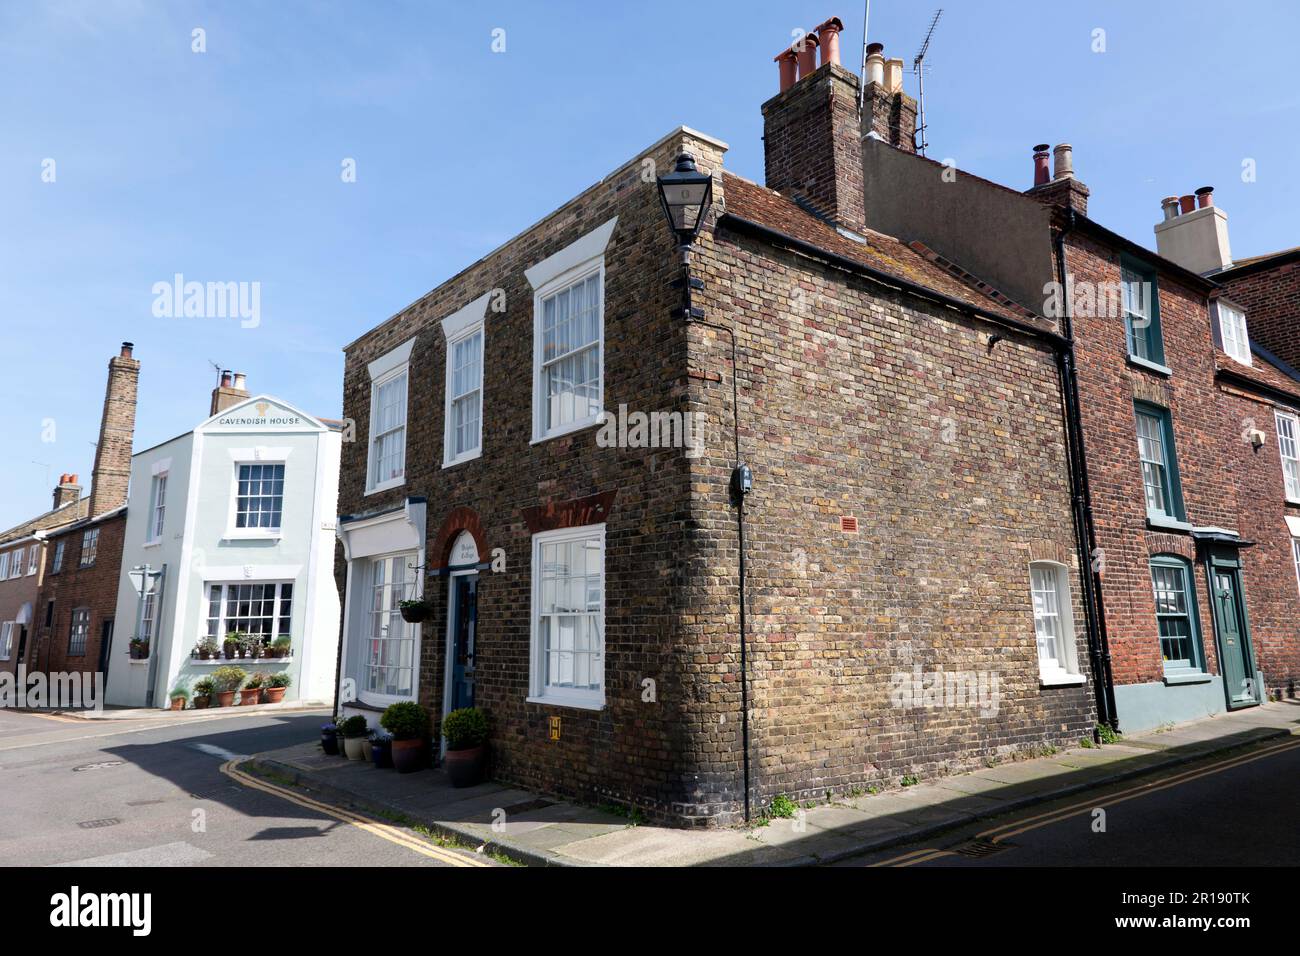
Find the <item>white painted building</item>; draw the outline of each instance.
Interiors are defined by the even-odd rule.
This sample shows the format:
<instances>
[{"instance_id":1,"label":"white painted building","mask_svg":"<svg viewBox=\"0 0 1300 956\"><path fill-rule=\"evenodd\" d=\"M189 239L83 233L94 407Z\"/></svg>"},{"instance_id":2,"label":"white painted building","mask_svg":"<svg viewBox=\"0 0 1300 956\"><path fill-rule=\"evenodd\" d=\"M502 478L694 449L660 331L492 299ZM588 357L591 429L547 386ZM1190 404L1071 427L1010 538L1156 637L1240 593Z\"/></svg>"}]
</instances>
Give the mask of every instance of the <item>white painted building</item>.
<instances>
[{"instance_id":1,"label":"white painted building","mask_svg":"<svg viewBox=\"0 0 1300 956\"><path fill-rule=\"evenodd\" d=\"M333 572L341 435L337 429L271 396L246 397L240 377L213 392L213 415L190 432L133 455L130 499L116 614L121 630L149 640L149 656L134 660L128 652L128 638L120 640L108 666L106 698L111 705L168 707L170 690L179 685L189 688L226 660L200 660L194 653L203 637L212 636L219 645L230 631L261 635L266 644L286 634L292 639L289 657L234 661L248 673L288 671L292 679L285 700L332 701L339 640L340 605ZM137 568L151 571L152 590L142 599Z\"/></svg>"}]
</instances>

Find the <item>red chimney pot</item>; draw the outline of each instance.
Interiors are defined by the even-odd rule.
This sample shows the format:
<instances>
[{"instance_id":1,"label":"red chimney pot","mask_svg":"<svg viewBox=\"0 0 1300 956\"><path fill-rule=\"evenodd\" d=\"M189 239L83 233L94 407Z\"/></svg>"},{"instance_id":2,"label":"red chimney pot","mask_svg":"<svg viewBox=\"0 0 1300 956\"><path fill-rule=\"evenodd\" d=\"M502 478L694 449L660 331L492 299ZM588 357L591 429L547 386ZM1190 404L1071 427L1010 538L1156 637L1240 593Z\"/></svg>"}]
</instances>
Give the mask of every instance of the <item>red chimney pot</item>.
<instances>
[{"instance_id":1,"label":"red chimney pot","mask_svg":"<svg viewBox=\"0 0 1300 956\"><path fill-rule=\"evenodd\" d=\"M1204 208L1213 206L1213 186L1204 186L1195 191L1199 208Z\"/></svg>"},{"instance_id":2,"label":"red chimney pot","mask_svg":"<svg viewBox=\"0 0 1300 956\"><path fill-rule=\"evenodd\" d=\"M798 76L801 79L815 71L817 66L817 49L819 42L815 33L807 33L799 40L792 44L791 49L797 54Z\"/></svg>"},{"instance_id":3,"label":"red chimney pot","mask_svg":"<svg viewBox=\"0 0 1300 956\"><path fill-rule=\"evenodd\" d=\"M796 77L797 57L793 50L785 49L773 59L779 64L780 92L783 92L795 83Z\"/></svg>"},{"instance_id":4,"label":"red chimney pot","mask_svg":"<svg viewBox=\"0 0 1300 956\"><path fill-rule=\"evenodd\" d=\"M819 44L821 65L828 63L841 65L838 34L843 30L843 22L837 17L833 17L816 27Z\"/></svg>"},{"instance_id":5,"label":"red chimney pot","mask_svg":"<svg viewBox=\"0 0 1300 956\"><path fill-rule=\"evenodd\" d=\"M1049 164L1050 153L1048 144L1040 144L1033 147L1034 175L1034 186L1046 185L1051 179Z\"/></svg>"}]
</instances>

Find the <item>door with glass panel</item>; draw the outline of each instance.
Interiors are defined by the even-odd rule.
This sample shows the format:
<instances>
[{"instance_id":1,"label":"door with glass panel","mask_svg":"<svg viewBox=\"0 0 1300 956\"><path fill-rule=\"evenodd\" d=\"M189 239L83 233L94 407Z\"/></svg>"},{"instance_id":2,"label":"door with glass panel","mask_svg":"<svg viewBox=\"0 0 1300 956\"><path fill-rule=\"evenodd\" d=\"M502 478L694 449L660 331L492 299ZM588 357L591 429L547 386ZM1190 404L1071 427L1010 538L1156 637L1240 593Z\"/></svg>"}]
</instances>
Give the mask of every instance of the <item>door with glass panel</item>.
<instances>
[{"instance_id":1,"label":"door with glass panel","mask_svg":"<svg viewBox=\"0 0 1300 956\"><path fill-rule=\"evenodd\" d=\"M1255 705L1258 699L1243 592L1241 570L1236 559L1212 558L1209 565L1212 603L1218 640L1222 672L1229 709Z\"/></svg>"}]
</instances>

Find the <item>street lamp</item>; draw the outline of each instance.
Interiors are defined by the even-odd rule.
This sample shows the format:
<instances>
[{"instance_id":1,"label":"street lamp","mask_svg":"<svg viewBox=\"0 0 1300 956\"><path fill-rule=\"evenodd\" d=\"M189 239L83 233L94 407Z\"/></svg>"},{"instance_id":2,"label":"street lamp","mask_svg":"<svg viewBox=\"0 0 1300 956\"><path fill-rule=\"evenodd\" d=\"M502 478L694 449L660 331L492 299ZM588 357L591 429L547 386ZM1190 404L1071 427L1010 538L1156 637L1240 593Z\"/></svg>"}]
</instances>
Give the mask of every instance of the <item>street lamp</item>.
<instances>
[{"instance_id":1,"label":"street lamp","mask_svg":"<svg viewBox=\"0 0 1300 956\"><path fill-rule=\"evenodd\" d=\"M682 247L689 248L699 230L710 202L712 181L711 175L697 171L693 155L683 152L677 156L675 171L658 177L658 190L665 214Z\"/></svg>"}]
</instances>

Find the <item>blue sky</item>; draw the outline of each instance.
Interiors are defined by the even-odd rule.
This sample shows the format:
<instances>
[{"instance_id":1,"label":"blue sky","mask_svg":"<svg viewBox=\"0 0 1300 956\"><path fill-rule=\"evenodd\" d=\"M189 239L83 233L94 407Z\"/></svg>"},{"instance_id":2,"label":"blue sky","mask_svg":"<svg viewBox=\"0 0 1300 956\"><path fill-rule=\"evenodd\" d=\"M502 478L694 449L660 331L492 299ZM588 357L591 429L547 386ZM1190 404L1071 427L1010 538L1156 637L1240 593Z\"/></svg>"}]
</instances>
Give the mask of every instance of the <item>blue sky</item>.
<instances>
[{"instance_id":1,"label":"blue sky","mask_svg":"<svg viewBox=\"0 0 1300 956\"><path fill-rule=\"evenodd\" d=\"M861 0L692 4L278 0L274 3L119 0L14 1L0 7L0 211L0 301L5 327L0 396L7 467L0 470L0 528L48 508L52 483L66 470L89 478L108 358L129 339L143 365L135 447L141 449L189 429L204 417L215 376L209 360L248 374L250 386L327 417L340 414L342 347L684 122L728 142L727 168L762 182L761 102L777 91L775 55L796 29L841 16L845 61L856 69L862 34ZM1031 185L1031 145L1070 141L1079 177L1092 188L1092 217L1150 246L1160 198L1210 184L1231 219L1231 241L1238 257L1300 244L1287 213L1300 209L1300 123L1294 47L1300 12L1289 2L1092 2L1085 4L975 0L874 0L870 36L909 62L939 1L946 7L932 48L927 86L931 156L1018 188ZM154 317L152 285L178 273L190 280L261 283L260 325L245 329L237 319ZM191 52L193 29L206 31L206 53ZM342 162L356 162L356 182L341 181ZM1255 160L1256 182L1241 181L1245 159ZM54 159L55 182L41 182L45 159ZM1105 30L1105 53L1092 52L1096 29ZM497 28L505 31L505 52L491 50ZM56 441L42 441L52 419Z\"/></svg>"}]
</instances>

